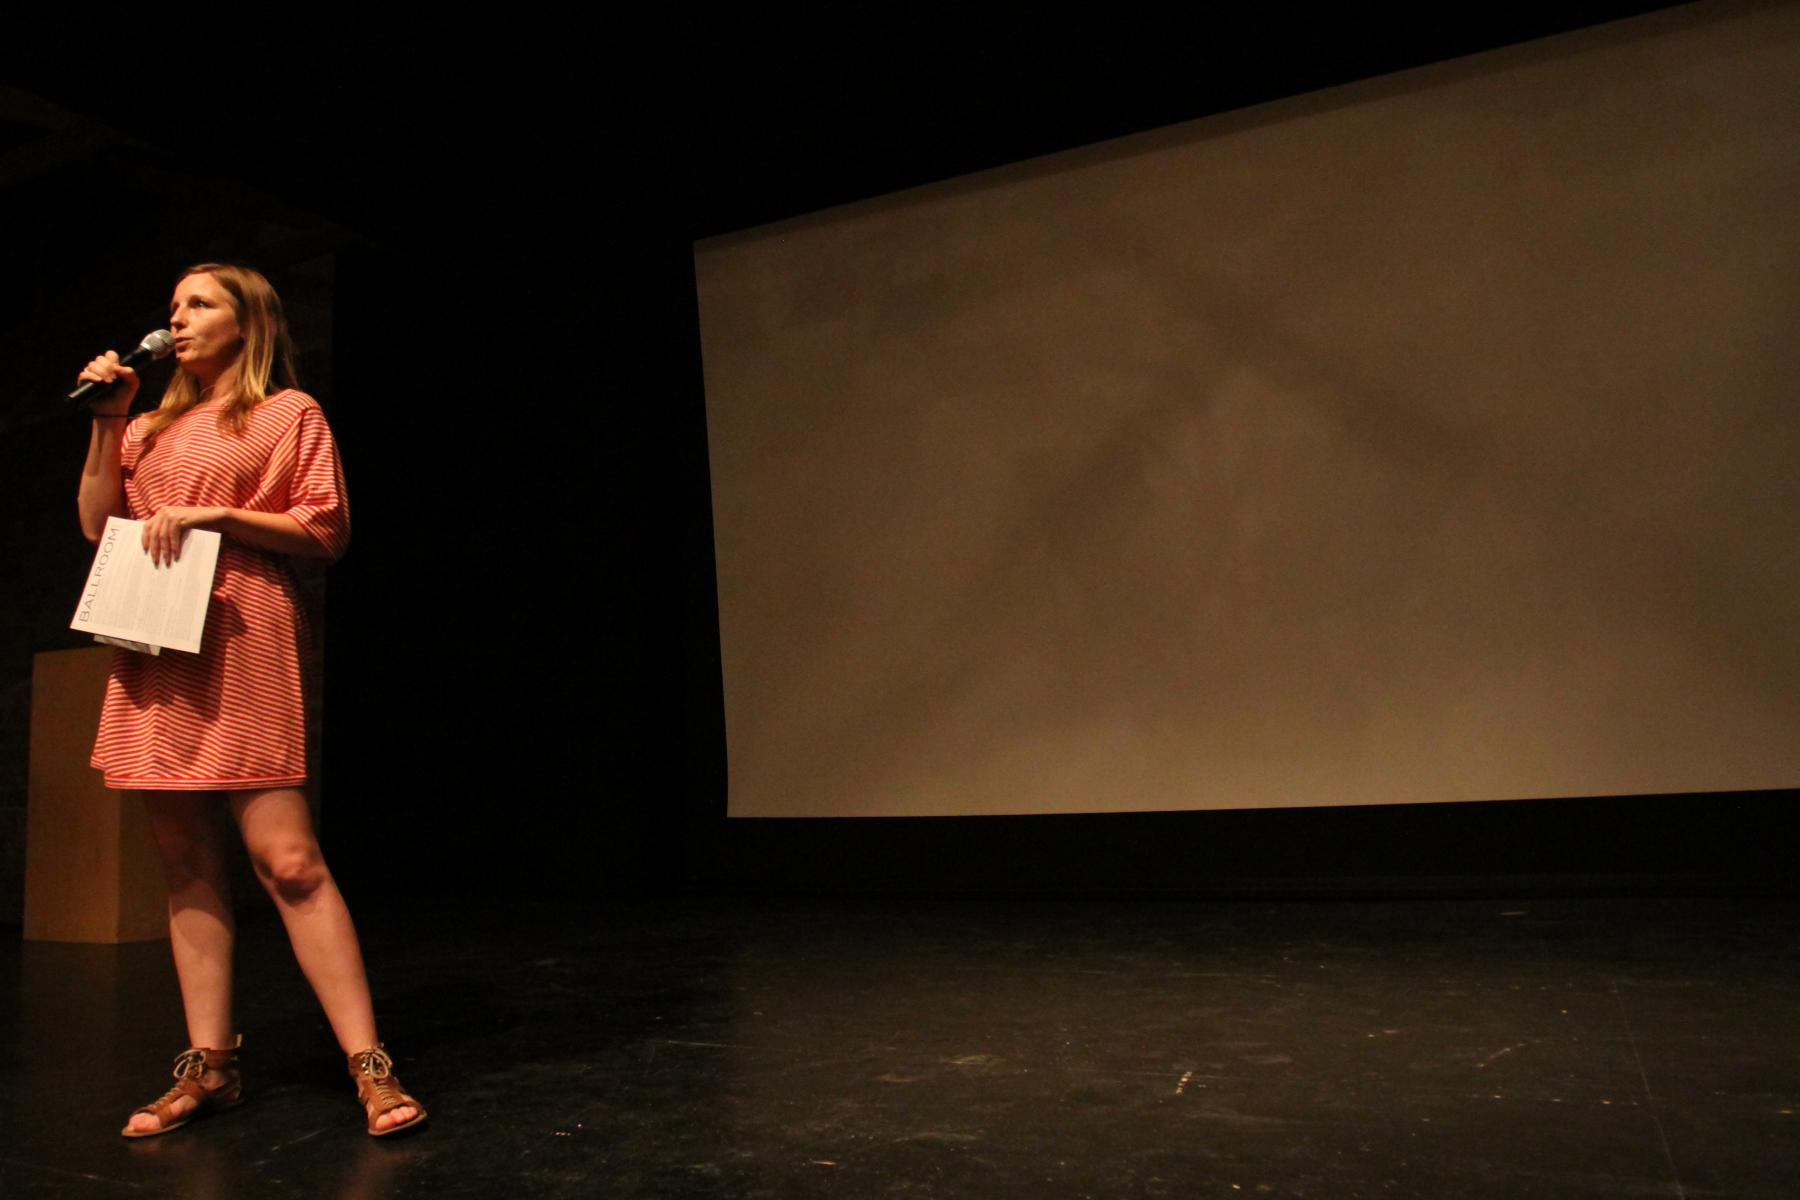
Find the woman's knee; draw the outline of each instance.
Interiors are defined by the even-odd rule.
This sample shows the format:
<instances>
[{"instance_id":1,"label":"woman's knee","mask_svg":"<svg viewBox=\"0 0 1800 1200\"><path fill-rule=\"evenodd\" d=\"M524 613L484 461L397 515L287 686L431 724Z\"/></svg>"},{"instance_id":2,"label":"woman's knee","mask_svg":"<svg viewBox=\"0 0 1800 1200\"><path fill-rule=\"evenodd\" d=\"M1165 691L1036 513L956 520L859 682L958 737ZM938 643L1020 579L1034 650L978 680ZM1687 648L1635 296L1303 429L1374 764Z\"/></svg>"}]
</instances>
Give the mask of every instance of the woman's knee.
<instances>
[{"instance_id":1,"label":"woman's knee","mask_svg":"<svg viewBox=\"0 0 1800 1200\"><path fill-rule=\"evenodd\" d=\"M231 803L258 877L276 901L290 902L309 898L331 879L319 849L304 794L298 789L284 788L234 795Z\"/></svg>"},{"instance_id":2,"label":"woman's knee","mask_svg":"<svg viewBox=\"0 0 1800 1200\"><path fill-rule=\"evenodd\" d=\"M211 815L197 805L187 810L150 811L150 829L171 888L178 889L196 880L217 879L223 872L221 839Z\"/></svg>"},{"instance_id":3,"label":"woman's knee","mask_svg":"<svg viewBox=\"0 0 1800 1200\"><path fill-rule=\"evenodd\" d=\"M285 843L252 852L258 876L275 898L291 901L303 900L315 894L330 877L316 842Z\"/></svg>"}]
</instances>

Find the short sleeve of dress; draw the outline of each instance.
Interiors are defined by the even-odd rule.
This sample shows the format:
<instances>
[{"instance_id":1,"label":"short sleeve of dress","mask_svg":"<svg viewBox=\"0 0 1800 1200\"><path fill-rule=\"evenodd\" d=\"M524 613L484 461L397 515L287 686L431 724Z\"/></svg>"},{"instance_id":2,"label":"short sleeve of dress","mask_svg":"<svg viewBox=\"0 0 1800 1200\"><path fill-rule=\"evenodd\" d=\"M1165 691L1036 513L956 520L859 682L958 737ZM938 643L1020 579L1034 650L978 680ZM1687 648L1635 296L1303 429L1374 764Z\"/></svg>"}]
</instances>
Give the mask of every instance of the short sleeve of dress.
<instances>
[{"instance_id":1,"label":"short sleeve of dress","mask_svg":"<svg viewBox=\"0 0 1800 1200\"><path fill-rule=\"evenodd\" d=\"M267 461L257 491L255 507L287 514L321 547L327 557L336 559L347 549L350 537L350 516L344 477L334 439L322 411L309 398L290 427L281 435Z\"/></svg>"}]
</instances>

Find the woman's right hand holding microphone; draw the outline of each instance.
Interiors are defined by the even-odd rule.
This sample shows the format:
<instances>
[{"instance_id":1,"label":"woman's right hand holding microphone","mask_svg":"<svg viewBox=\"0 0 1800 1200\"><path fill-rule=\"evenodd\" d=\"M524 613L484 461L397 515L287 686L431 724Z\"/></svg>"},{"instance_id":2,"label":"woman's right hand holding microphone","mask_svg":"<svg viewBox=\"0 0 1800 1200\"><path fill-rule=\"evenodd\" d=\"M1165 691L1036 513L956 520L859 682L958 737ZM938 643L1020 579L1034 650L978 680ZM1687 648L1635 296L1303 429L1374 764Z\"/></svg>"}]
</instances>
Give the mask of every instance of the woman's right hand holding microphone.
<instances>
[{"instance_id":1,"label":"woman's right hand holding microphone","mask_svg":"<svg viewBox=\"0 0 1800 1200\"><path fill-rule=\"evenodd\" d=\"M78 384L92 381L115 384L111 388L90 400L90 407L96 416L126 416L139 386L139 379L134 368L122 365L117 352L109 350L91 361L78 375Z\"/></svg>"}]
</instances>

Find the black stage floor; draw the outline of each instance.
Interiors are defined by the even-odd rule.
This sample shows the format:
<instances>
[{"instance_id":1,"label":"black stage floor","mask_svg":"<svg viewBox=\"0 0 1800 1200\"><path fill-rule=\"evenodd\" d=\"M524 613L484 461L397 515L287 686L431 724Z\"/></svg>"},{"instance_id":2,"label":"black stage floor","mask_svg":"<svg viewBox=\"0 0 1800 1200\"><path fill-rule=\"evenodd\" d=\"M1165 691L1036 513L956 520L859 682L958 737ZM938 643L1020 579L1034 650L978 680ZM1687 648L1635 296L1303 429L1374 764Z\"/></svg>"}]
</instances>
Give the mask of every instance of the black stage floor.
<instances>
[{"instance_id":1,"label":"black stage floor","mask_svg":"<svg viewBox=\"0 0 1800 1200\"><path fill-rule=\"evenodd\" d=\"M98 948L6 942L0 950L0 1195L7 1197L1014 1197L1720 1197L1793 1199L1800 1191L1800 909L1793 899L1306 902L839 900L693 900L361 914L384 1032L407 1084L432 1107L431 1127L393 1144L368 1140L333 1045L270 917L247 917L239 968L249 1103L168 1137L128 1143L115 1135L128 1109L160 1091L183 1035L165 946Z\"/></svg>"}]
</instances>

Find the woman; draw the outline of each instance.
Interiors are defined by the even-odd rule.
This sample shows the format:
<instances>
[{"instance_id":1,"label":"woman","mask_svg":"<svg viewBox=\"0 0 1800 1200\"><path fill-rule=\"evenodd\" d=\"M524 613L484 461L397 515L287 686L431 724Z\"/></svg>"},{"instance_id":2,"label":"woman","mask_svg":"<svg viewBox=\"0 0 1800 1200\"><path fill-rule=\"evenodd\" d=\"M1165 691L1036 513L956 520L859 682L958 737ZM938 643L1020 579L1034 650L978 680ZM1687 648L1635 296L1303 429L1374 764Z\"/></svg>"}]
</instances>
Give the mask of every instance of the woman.
<instances>
[{"instance_id":1,"label":"woman","mask_svg":"<svg viewBox=\"0 0 1800 1200\"><path fill-rule=\"evenodd\" d=\"M401 1088L378 1038L360 949L349 912L321 855L305 796L304 724L299 649L307 630L286 555L335 558L346 548L350 528L342 474L328 425L314 400L294 388L293 353L279 299L263 275L246 268L208 262L188 270L176 285L169 312L177 369L157 410L128 418L139 379L112 351L92 361L78 376L115 385L94 402L92 436L78 496L83 532L96 542L111 515L143 520L142 546L159 565L178 559L186 529L208 529L223 535L200 654L116 652L93 759L111 787L141 791L168 880L171 940L192 1048L176 1058L176 1087L130 1116L125 1137L159 1136L241 1099L231 1004L232 916L217 799L222 793L261 882L277 906L298 959L345 1053L372 1135L385 1136L419 1125L427 1112Z\"/></svg>"}]
</instances>

